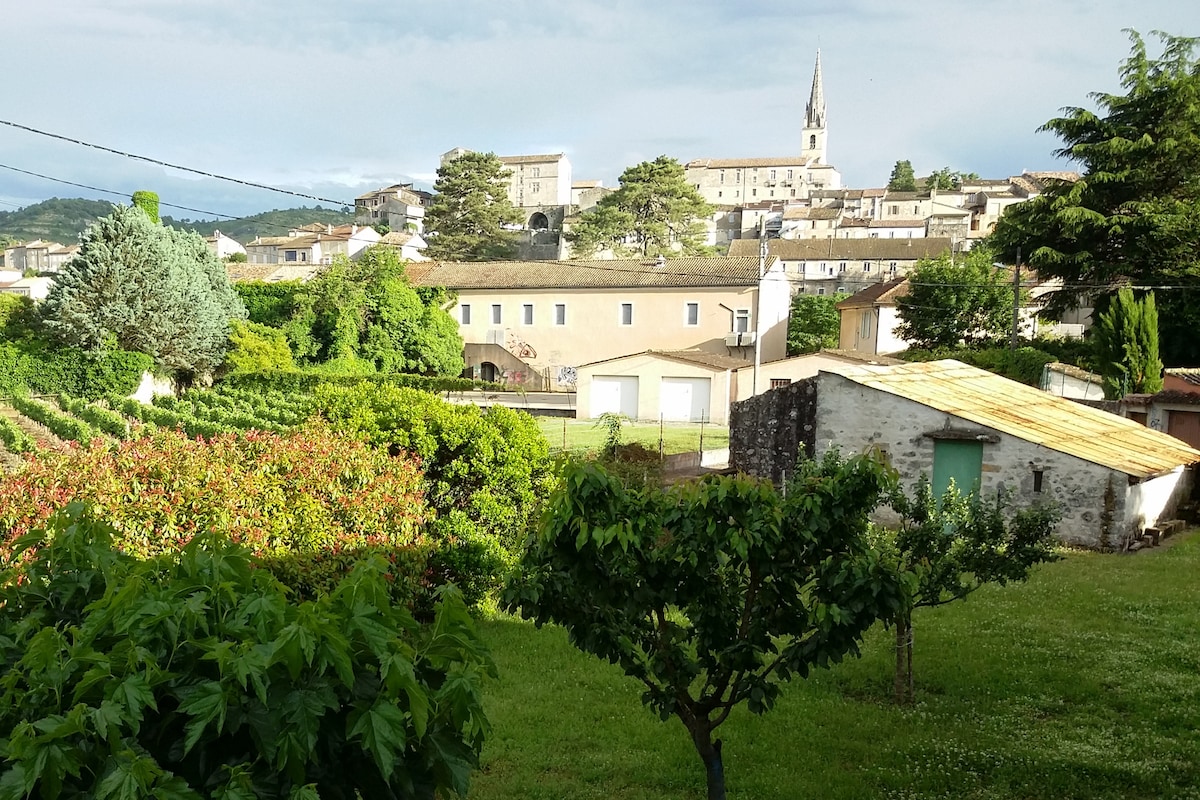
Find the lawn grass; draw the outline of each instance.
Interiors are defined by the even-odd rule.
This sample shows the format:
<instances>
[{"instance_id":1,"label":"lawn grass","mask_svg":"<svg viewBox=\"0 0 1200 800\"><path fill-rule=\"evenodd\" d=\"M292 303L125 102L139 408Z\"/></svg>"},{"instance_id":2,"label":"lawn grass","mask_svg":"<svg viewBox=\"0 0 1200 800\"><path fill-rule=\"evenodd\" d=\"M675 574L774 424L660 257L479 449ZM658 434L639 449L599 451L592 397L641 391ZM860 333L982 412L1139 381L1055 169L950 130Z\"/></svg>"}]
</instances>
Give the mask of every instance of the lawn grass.
<instances>
[{"instance_id":1,"label":"lawn grass","mask_svg":"<svg viewBox=\"0 0 1200 800\"><path fill-rule=\"evenodd\" d=\"M721 728L730 798L1055 798L1200 798L1200 552L1200 534L1193 532L1165 547L1131 556L1072 553L1060 562L1039 567L1028 584L984 588L964 602L918 612L915 620L917 703L904 709L889 701L892 664L888 631L872 629L862 656L787 686L777 708L758 718L739 708ZM486 708L494 727L469 796L483 800L549 798L703 798L704 774L682 725L674 718L662 723L641 705L639 684L610 665L572 649L561 628L540 629L512 618L497 618L481 625L502 673L486 690Z\"/></svg>"},{"instance_id":2,"label":"lawn grass","mask_svg":"<svg viewBox=\"0 0 1200 800\"><path fill-rule=\"evenodd\" d=\"M537 417L538 424L553 451L597 451L603 446L606 433L594 420L581 420L551 417ZM727 448L729 441L728 428L709 424L668 423L662 426L661 431L665 454L693 452L700 448L701 431L703 431L703 448L707 450ZM637 442L657 450L659 446L660 428L658 423L627 422L622 426L621 443Z\"/></svg>"}]
</instances>

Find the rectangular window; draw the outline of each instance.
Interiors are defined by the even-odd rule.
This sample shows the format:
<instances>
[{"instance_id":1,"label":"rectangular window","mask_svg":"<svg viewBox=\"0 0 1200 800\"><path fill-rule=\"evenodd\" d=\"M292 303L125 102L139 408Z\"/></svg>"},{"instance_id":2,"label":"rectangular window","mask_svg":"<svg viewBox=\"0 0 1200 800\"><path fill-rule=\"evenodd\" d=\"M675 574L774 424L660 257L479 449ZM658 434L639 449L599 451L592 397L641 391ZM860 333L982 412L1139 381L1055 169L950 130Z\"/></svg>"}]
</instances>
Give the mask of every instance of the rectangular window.
<instances>
[{"instance_id":1,"label":"rectangular window","mask_svg":"<svg viewBox=\"0 0 1200 800\"><path fill-rule=\"evenodd\" d=\"M534 308L533 304L523 304L522 309L522 321L524 325L532 325L534 317Z\"/></svg>"},{"instance_id":2,"label":"rectangular window","mask_svg":"<svg viewBox=\"0 0 1200 800\"><path fill-rule=\"evenodd\" d=\"M471 324L471 308L470 304L464 304L460 306L461 314L460 318L461 324L466 325Z\"/></svg>"},{"instance_id":3,"label":"rectangular window","mask_svg":"<svg viewBox=\"0 0 1200 800\"><path fill-rule=\"evenodd\" d=\"M540 182L531 182L531 192L536 193L540 192Z\"/></svg>"},{"instance_id":4,"label":"rectangular window","mask_svg":"<svg viewBox=\"0 0 1200 800\"><path fill-rule=\"evenodd\" d=\"M566 323L566 304L555 304L555 325L560 326L564 326Z\"/></svg>"},{"instance_id":5,"label":"rectangular window","mask_svg":"<svg viewBox=\"0 0 1200 800\"><path fill-rule=\"evenodd\" d=\"M720 169L719 174L719 182L720 184L724 184L725 180L725 171Z\"/></svg>"},{"instance_id":6,"label":"rectangular window","mask_svg":"<svg viewBox=\"0 0 1200 800\"><path fill-rule=\"evenodd\" d=\"M734 328L734 332L742 333L750 330L750 309L739 309L735 311Z\"/></svg>"},{"instance_id":7,"label":"rectangular window","mask_svg":"<svg viewBox=\"0 0 1200 800\"><path fill-rule=\"evenodd\" d=\"M913 213L914 217L920 216L920 209L919 205L914 205L913 208Z\"/></svg>"},{"instance_id":8,"label":"rectangular window","mask_svg":"<svg viewBox=\"0 0 1200 800\"><path fill-rule=\"evenodd\" d=\"M890 206L890 214L898 216L899 212L899 208L898 204L894 204Z\"/></svg>"},{"instance_id":9,"label":"rectangular window","mask_svg":"<svg viewBox=\"0 0 1200 800\"><path fill-rule=\"evenodd\" d=\"M540 167L531 167L531 177L536 178L540 177Z\"/></svg>"},{"instance_id":10,"label":"rectangular window","mask_svg":"<svg viewBox=\"0 0 1200 800\"><path fill-rule=\"evenodd\" d=\"M847 265L846 262L840 262L839 265L839 273L844 273L846 270Z\"/></svg>"},{"instance_id":11,"label":"rectangular window","mask_svg":"<svg viewBox=\"0 0 1200 800\"><path fill-rule=\"evenodd\" d=\"M868 310L861 312L860 323L860 339L866 340L870 338L872 325L872 312Z\"/></svg>"},{"instance_id":12,"label":"rectangular window","mask_svg":"<svg viewBox=\"0 0 1200 800\"><path fill-rule=\"evenodd\" d=\"M755 188L753 189L752 190L752 196L757 196L757 189Z\"/></svg>"},{"instance_id":13,"label":"rectangular window","mask_svg":"<svg viewBox=\"0 0 1200 800\"><path fill-rule=\"evenodd\" d=\"M722 191L718 191L718 198L722 197L723 193Z\"/></svg>"},{"instance_id":14,"label":"rectangular window","mask_svg":"<svg viewBox=\"0 0 1200 800\"><path fill-rule=\"evenodd\" d=\"M864 262L863 267L863 273L867 273L871 272L871 263L869 262Z\"/></svg>"},{"instance_id":15,"label":"rectangular window","mask_svg":"<svg viewBox=\"0 0 1200 800\"><path fill-rule=\"evenodd\" d=\"M623 326L628 326L632 325L633 319L633 303L622 303L620 306L620 324Z\"/></svg>"},{"instance_id":16,"label":"rectangular window","mask_svg":"<svg viewBox=\"0 0 1200 800\"><path fill-rule=\"evenodd\" d=\"M491 304L491 312L492 324L497 325L502 323L501 304Z\"/></svg>"},{"instance_id":17,"label":"rectangular window","mask_svg":"<svg viewBox=\"0 0 1200 800\"><path fill-rule=\"evenodd\" d=\"M285 251L285 261L293 262L298 260L298 256L296 251Z\"/></svg>"},{"instance_id":18,"label":"rectangular window","mask_svg":"<svg viewBox=\"0 0 1200 800\"><path fill-rule=\"evenodd\" d=\"M818 295L824 295L826 291L825 287L818 287L817 292Z\"/></svg>"},{"instance_id":19,"label":"rectangular window","mask_svg":"<svg viewBox=\"0 0 1200 800\"><path fill-rule=\"evenodd\" d=\"M791 180L793 179L793 170L789 168L786 172L786 179L790 181Z\"/></svg>"},{"instance_id":20,"label":"rectangular window","mask_svg":"<svg viewBox=\"0 0 1200 800\"><path fill-rule=\"evenodd\" d=\"M689 326L696 326L699 322L699 304L695 302L690 302L685 304L685 324Z\"/></svg>"},{"instance_id":21,"label":"rectangular window","mask_svg":"<svg viewBox=\"0 0 1200 800\"><path fill-rule=\"evenodd\" d=\"M776 180L776 171L775 169L771 169L770 171L769 169L769 180L773 180L772 181Z\"/></svg>"}]
</instances>

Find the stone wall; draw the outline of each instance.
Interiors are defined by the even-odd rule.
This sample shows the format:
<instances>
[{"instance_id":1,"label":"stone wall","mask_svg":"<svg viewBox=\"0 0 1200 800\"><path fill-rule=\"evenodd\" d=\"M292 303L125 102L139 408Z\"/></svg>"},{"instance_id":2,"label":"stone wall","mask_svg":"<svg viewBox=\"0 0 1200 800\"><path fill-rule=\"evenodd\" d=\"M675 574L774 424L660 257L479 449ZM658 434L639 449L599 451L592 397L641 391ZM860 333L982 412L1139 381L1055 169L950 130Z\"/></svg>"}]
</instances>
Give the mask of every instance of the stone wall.
<instances>
[{"instance_id":1,"label":"stone wall","mask_svg":"<svg viewBox=\"0 0 1200 800\"><path fill-rule=\"evenodd\" d=\"M817 396L817 377L801 380L731 405L729 466L738 471L769 478L779 484L792 473L801 452L812 454L815 444Z\"/></svg>"}]
</instances>

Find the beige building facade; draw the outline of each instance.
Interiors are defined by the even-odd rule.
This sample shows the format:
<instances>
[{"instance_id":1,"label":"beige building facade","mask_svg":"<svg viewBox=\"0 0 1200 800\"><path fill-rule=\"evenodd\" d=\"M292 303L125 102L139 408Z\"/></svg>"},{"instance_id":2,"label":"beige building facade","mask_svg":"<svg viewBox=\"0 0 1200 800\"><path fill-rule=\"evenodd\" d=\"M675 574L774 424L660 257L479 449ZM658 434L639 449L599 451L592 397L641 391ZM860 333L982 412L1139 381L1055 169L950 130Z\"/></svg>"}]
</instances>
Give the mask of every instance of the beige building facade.
<instances>
[{"instance_id":1,"label":"beige building facade","mask_svg":"<svg viewBox=\"0 0 1200 800\"><path fill-rule=\"evenodd\" d=\"M752 361L757 346L764 361L783 357L791 290L776 260L770 259L760 279L758 257L540 262L434 263L411 275L414 285L444 286L457 294L457 303L451 310L467 348L468 367L472 376L549 390L575 391L578 366L649 350L695 350Z\"/></svg>"}]
</instances>

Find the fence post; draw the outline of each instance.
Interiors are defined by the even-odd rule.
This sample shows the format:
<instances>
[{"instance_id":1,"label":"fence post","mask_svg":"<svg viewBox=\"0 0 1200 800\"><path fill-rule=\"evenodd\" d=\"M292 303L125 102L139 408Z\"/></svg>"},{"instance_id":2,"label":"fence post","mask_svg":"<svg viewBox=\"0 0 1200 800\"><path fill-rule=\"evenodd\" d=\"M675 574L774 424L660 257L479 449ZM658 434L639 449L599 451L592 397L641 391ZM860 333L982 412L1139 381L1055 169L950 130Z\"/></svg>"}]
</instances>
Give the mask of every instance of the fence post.
<instances>
[{"instance_id":1,"label":"fence post","mask_svg":"<svg viewBox=\"0 0 1200 800\"><path fill-rule=\"evenodd\" d=\"M660 428L659 449L660 463L665 457L664 430L664 414L660 411Z\"/></svg>"},{"instance_id":2,"label":"fence post","mask_svg":"<svg viewBox=\"0 0 1200 800\"><path fill-rule=\"evenodd\" d=\"M705 413L702 411L700 423L699 450L702 460L703 452L704 429L706 417Z\"/></svg>"},{"instance_id":3,"label":"fence post","mask_svg":"<svg viewBox=\"0 0 1200 800\"><path fill-rule=\"evenodd\" d=\"M563 416L562 446L562 450L565 452L567 449L567 418Z\"/></svg>"}]
</instances>

